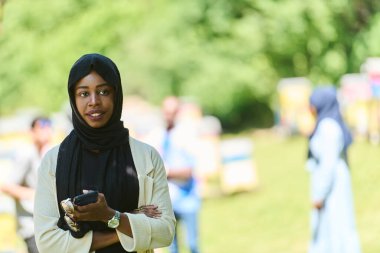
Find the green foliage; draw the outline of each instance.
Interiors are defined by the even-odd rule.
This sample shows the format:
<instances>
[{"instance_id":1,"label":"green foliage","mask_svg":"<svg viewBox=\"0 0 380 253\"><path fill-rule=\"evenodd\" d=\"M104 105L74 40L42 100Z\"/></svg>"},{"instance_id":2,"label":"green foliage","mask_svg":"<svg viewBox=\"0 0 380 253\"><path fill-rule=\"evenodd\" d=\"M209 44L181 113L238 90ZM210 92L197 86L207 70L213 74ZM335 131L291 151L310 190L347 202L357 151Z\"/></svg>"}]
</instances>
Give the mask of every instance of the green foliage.
<instances>
[{"instance_id":1,"label":"green foliage","mask_svg":"<svg viewBox=\"0 0 380 253\"><path fill-rule=\"evenodd\" d=\"M279 77L306 76L314 82L336 82L345 72L357 72L361 63L370 55L379 55L378 36L379 17L377 13L380 7L375 1L321 0L287 0L283 1L269 0L220 0L216 1L206 0L182 1L163 0L153 1L121 0L107 1L71 0L31 1L23 0L2 2L0 11L0 63L0 113L9 113L20 107L32 105L45 108L46 112L58 110L66 100L66 81L70 67L80 55L90 52L103 53L115 60L121 72L126 94L138 94L155 103L159 103L163 97L170 94L195 97L207 112L219 116L225 126L231 129L246 126L265 127L273 123L272 105L276 95L275 90Z\"/></svg>"}]
</instances>

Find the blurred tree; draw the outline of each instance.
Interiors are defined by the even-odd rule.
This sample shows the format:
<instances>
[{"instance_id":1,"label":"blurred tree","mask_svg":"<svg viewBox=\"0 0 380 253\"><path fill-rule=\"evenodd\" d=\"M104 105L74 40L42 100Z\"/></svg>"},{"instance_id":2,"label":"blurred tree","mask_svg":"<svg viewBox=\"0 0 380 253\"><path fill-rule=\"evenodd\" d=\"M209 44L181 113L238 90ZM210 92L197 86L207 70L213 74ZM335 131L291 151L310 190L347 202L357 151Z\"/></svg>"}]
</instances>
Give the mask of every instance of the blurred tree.
<instances>
[{"instance_id":1,"label":"blurred tree","mask_svg":"<svg viewBox=\"0 0 380 253\"><path fill-rule=\"evenodd\" d=\"M380 47L377 42L380 36L378 32L380 3L369 0L235 0L197 0L191 1L155 0L108 1L92 0L10 1L0 0L0 13L4 13L0 33L0 97L0 113L9 113L19 107L30 105L42 107L47 111L58 110L66 100L66 85L67 75L72 63L82 54L90 52L103 53L115 60L121 71L126 94L140 94L150 101L158 104L164 96L170 94L192 96L196 98L206 111L221 118L224 127L235 129L247 126L266 127L273 125L273 108L278 80L283 77L302 76L310 78L314 83L335 82L346 72L357 72L361 63L370 55L380 55Z\"/></svg>"},{"instance_id":2,"label":"blurred tree","mask_svg":"<svg viewBox=\"0 0 380 253\"><path fill-rule=\"evenodd\" d=\"M6 1L7 0L0 0L0 26L3 19L3 13L4 5ZM1 33L1 29L0 30ZM1 25L0 27L1 28Z\"/></svg>"}]
</instances>

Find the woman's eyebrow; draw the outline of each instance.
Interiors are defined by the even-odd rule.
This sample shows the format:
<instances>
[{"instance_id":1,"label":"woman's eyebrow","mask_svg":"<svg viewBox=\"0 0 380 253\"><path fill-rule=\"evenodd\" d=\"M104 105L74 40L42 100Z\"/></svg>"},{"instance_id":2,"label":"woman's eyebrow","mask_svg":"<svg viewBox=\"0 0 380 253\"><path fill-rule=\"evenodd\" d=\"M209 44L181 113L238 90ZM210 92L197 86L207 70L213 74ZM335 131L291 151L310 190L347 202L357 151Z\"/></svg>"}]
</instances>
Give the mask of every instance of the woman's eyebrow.
<instances>
[{"instance_id":1,"label":"woman's eyebrow","mask_svg":"<svg viewBox=\"0 0 380 253\"><path fill-rule=\"evenodd\" d=\"M76 90L79 89L87 89L90 87L86 86L82 85L83 86L78 86L75 88Z\"/></svg>"},{"instance_id":2,"label":"woman's eyebrow","mask_svg":"<svg viewBox=\"0 0 380 253\"><path fill-rule=\"evenodd\" d=\"M102 87L105 86L111 86L107 83L102 83L97 85L96 84L96 88ZM81 85L75 88L78 89L87 89L90 87L86 85Z\"/></svg>"},{"instance_id":3,"label":"woman's eyebrow","mask_svg":"<svg viewBox=\"0 0 380 253\"><path fill-rule=\"evenodd\" d=\"M97 89L98 87L107 86L111 86L107 83L104 83L96 85Z\"/></svg>"}]
</instances>

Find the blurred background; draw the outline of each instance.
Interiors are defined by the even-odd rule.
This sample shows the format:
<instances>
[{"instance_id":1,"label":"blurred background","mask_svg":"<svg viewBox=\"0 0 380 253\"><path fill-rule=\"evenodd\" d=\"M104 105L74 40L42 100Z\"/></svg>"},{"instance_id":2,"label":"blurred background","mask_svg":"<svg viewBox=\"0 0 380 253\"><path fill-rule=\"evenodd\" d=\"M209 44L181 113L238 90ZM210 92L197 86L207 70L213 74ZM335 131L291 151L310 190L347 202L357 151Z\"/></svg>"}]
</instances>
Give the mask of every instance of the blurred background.
<instances>
[{"instance_id":1,"label":"blurred background","mask_svg":"<svg viewBox=\"0 0 380 253\"><path fill-rule=\"evenodd\" d=\"M356 219L363 253L380 253L380 220L379 207L380 192L376 187L380 179L379 147L380 139L380 59L380 2L369 0L234 0L200 0L186 1L156 0L115 0L111 1L87 0L33 0L0 0L0 183L5 182L10 170L15 169L12 160L13 153L22 142L29 142L27 134L31 119L36 115L48 115L53 121L55 143L59 143L69 132L71 128L67 89L68 73L74 61L85 53L98 52L112 58L120 70L125 94L123 120L134 136L143 140L154 125L162 123L159 107L163 98L168 95L180 96L189 105L185 115L199 131L197 146L197 174L203 199L200 222L200 250L207 253L240 252L264 253L281 252L297 253L306 252L310 235L309 226L309 178L305 168L307 149L307 136L313 127L313 120L308 110L308 98L314 86L324 84L333 84L338 88L342 111L356 139L349 155L355 201ZM25 252L25 247L17 235L13 202L8 196L0 194L0 252Z\"/></svg>"}]
</instances>

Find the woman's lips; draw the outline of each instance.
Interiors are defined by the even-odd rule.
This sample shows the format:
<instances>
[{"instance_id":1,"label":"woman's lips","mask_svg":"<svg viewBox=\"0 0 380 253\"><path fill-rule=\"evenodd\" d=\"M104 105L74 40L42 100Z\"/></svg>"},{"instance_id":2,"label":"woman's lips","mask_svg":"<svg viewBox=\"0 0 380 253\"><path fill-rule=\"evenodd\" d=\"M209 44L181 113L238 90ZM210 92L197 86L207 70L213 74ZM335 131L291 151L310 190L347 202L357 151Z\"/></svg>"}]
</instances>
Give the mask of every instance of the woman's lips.
<instances>
[{"instance_id":1,"label":"woman's lips","mask_svg":"<svg viewBox=\"0 0 380 253\"><path fill-rule=\"evenodd\" d=\"M106 114L102 111L91 111L87 113L86 112L86 116L91 120L94 121L98 121L102 119L104 114Z\"/></svg>"}]
</instances>

